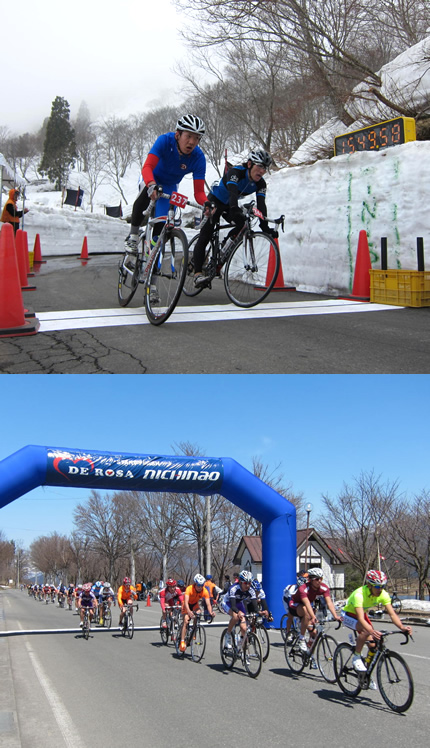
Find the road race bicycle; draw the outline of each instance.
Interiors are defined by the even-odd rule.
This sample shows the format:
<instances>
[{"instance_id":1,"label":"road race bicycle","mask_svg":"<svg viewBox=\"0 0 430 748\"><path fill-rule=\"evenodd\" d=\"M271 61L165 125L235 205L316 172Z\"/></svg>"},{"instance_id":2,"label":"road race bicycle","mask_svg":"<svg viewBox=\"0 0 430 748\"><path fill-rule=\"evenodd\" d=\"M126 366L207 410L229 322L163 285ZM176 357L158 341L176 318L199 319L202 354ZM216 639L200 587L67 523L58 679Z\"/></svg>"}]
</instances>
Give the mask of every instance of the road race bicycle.
<instances>
[{"instance_id":1,"label":"road race bicycle","mask_svg":"<svg viewBox=\"0 0 430 748\"><path fill-rule=\"evenodd\" d=\"M253 618L250 618L250 629L252 633L256 635L259 640L262 653L262 659L264 663L268 659L270 651L270 641L269 634L264 624L264 618L260 615L258 615Z\"/></svg>"},{"instance_id":2,"label":"road race bicycle","mask_svg":"<svg viewBox=\"0 0 430 748\"><path fill-rule=\"evenodd\" d=\"M407 644L410 637L407 632L395 631L391 632L383 631L380 639L376 641L376 652L368 664L366 672L357 672L354 668L352 662L355 648L354 644L343 643L338 645L334 654L334 669L336 681L343 692L354 699L362 690L366 690L372 687L372 673L376 672L377 683L382 697L389 708L396 712L405 712L412 704L414 693L413 679L409 668L403 658L396 652L390 650L386 647L385 640L387 636L401 633L404 637L403 645Z\"/></svg>"},{"instance_id":3,"label":"road race bicycle","mask_svg":"<svg viewBox=\"0 0 430 748\"><path fill-rule=\"evenodd\" d=\"M256 613L245 615L247 627L246 635L242 644L241 635L239 624L236 625L231 634L231 644L229 648L226 643L227 628L223 630L220 642L220 651L221 657L224 667L230 670L234 667L236 661L240 660L244 666L246 671L250 677L255 678L260 674L263 660L262 652L260 642L257 634L252 631L252 626L256 617Z\"/></svg>"},{"instance_id":4,"label":"road race bicycle","mask_svg":"<svg viewBox=\"0 0 430 748\"><path fill-rule=\"evenodd\" d=\"M202 208L175 191L170 196L161 192L158 197L169 199L169 208L167 217L152 218L156 203L152 199L147 209L142 215L147 218L146 226L140 230L136 251L126 249L119 263L118 292L119 305L126 307L135 294L139 284L143 285L145 310L148 320L155 325L163 324L172 313L180 297L185 278L188 261L188 240L183 230L179 228L180 218L176 210L185 208L186 205ZM151 241L152 231L155 225L163 223L160 234Z\"/></svg>"},{"instance_id":5,"label":"road race bicycle","mask_svg":"<svg viewBox=\"0 0 430 748\"><path fill-rule=\"evenodd\" d=\"M307 645L307 651L302 651L299 645L300 639L299 624L295 624L294 628L284 643L284 652L287 663L291 670L297 674L301 673L305 667L314 668L318 668L321 674L326 681L330 683L336 683L336 677L334 671L334 656L338 643L334 637L325 633L326 621L319 621L314 628L316 635L305 640ZM336 630L341 626L340 622L337 623Z\"/></svg>"},{"instance_id":6,"label":"road race bicycle","mask_svg":"<svg viewBox=\"0 0 430 748\"><path fill-rule=\"evenodd\" d=\"M204 655L206 644L206 633L204 628L200 621L201 611L194 611L194 618L189 620L185 635L186 648L190 647L191 657L194 662L200 662ZM181 638L180 633L183 621L181 617L179 624L179 630L178 635L175 641L176 653L179 657L184 658L185 652L180 651L180 642Z\"/></svg>"},{"instance_id":7,"label":"road race bicycle","mask_svg":"<svg viewBox=\"0 0 430 748\"><path fill-rule=\"evenodd\" d=\"M82 625L82 634L84 639L88 640L91 626L90 623L90 608L86 607L83 608L84 612L84 615Z\"/></svg>"},{"instance_id":8,"label":"road race bicycle","mask_svg":"<svg viewBox=\"0 0 430 748\"><path fill-rule=\"evenodd\" d=\"M166 606L165 613L166 611L166 620L161 616L160 623L160 633L161 639L164 645L168 644L169 640L175 644L180 634L180 617L181 605L176 605L174 606Z\"/></svg>"},{"instance_id":9,"label":"road race bicycle","mask_svg":"<svg viewBox=\"0 0 430 748\"><path fill-rule=\"evenodd\" d=\"M101 604L101 610L99 620L100 624L108 629L112 628L111 627L112 621L112 615L108 600L103 600Z\"/></svg>"},{"instance_id":10,"label":"road race bicycle","mask_svg":"<svg viewBox=\"0 0 430 748\"><path fill-rule=\"evenodd\" d=\"M280 252L277 244L272 237L262 232L253 231L252 225L255 219L265 218L252 202L241 207L245 218L245 224L232 242L227 236L221 243L219 234L227 229L235 228L233 224L217 224L206 250L206 254L203 266L203 273L206 277L205 285L198 288L194 287L194 250L199 234L192 239L189 245L189 256L186 276L183 289L184 294L191 297L200 293L204 287L211 288L213 279L223 277L226 294L235 305L242 307L252 307L265 299L272 289L276 281L280 265ZM266 219L277 226L284 228L284 215L277 219Z\"/></svg>"},{"instance_id":11,"label":"road race bicycle","mask_svg":"<svg viewBox=\"0 0 430 748\"><path fill-rule=\"evenodd\" d=\"M124 637L133 638L134 630L134 626L133 609L138 610L139 606L132 603L127 603L126 608L123 619L121 629L121 635Z\"/></svg>"}]
</instances>

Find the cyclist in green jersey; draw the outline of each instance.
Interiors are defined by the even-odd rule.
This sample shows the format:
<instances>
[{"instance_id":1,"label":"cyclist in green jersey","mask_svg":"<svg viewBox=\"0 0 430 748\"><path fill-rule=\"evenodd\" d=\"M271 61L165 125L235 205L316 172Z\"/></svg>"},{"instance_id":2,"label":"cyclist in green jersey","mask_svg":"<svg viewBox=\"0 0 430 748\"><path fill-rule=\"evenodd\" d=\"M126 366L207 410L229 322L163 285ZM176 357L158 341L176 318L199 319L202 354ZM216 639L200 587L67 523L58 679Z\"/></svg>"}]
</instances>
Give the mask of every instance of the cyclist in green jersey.
<instances>
[{"instance_id":1,"label":"cyclist in green jersey","mask_svg":"<svg viewBox=\"0 0 430 748\"><path fill-rule=\"evenodd\" d=\"M391 604L391 597L385 589L387 582L387 577L384 572L376 570L368 570L365 579L365 585L355 590L349 597L341 613L343 625L356 631L357 637L355 650L352 662L354 669L358 672L365 672L367 668L361 657L361 652L366 641L369 647L369 654L375 651L375 640L380 640L382 633L374 629L367 614L368 610L382 604L394 624L402 631L411 634L412 630L410 626L404 626Z\"/></svg>"}]
</instances>

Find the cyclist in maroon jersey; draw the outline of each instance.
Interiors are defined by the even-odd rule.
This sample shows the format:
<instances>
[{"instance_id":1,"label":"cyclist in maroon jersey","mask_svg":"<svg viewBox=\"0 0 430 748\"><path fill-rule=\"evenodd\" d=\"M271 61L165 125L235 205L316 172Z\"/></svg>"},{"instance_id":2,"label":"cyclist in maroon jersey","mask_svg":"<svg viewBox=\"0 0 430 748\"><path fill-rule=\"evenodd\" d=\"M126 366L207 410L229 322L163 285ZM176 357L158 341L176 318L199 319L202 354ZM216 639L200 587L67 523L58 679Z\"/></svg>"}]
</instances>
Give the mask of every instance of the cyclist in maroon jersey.
<instances>
[{"instance_id":1,"label":"cyclist in maroon jersey","mask_svg":"<svg viewBox=\"0 0 430 748\"><path fill-rule=\"evenodd\" d=\"M313 604L318 597L323 597L334 619L338 621L342 620L338 615L335 609L331 596L329 587L323 583L323 571L319 568L313 568L308 571L309 576L308 581L298 587L297 591L291 598L289 605L289 610L292 616L298 616L301 620L301 628L299 642L299 646L302 651L306 652L308 648L305 639L306 628L316 626L317 620L313 608Z\"/></svg>"}]
</instances>

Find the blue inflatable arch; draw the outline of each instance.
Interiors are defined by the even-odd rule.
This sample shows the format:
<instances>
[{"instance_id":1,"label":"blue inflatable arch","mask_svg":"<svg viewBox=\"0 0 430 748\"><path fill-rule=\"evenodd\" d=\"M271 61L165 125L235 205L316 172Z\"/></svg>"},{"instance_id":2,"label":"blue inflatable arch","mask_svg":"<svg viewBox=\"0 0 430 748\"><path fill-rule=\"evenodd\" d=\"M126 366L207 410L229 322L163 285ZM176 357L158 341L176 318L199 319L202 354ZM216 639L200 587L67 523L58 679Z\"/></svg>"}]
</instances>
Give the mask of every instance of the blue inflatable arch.
<instances>
[{"instance_id":1,"label":"blue inflatable arch","mask_svg":"<svg viewBox=\"0 0 430 748\"><path fill-rule=\"evenodd\" d=\"M0 508L39 486L49 486L117 490L129 490L161 492L184 492L208 495L219 493L262 523L262 564L263 584L268 600L268 605L274 616L274 626L278 626L283 613L282 592L286 584L293 583L296 577L296 508L287 500L231 458L181 457L173 456L107 453L65 448L58 448L28 445L0 462Z\"/></svg>"}]
</instances>

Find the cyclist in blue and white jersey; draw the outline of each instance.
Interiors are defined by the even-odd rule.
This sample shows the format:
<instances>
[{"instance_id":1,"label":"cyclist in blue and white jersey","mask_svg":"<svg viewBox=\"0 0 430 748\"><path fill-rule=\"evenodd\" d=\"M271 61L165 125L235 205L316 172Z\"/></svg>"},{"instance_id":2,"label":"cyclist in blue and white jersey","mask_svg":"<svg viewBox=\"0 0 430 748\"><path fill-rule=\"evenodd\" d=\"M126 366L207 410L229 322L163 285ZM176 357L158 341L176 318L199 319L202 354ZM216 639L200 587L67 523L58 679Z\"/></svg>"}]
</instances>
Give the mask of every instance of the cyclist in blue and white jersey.
<instances>
[{"instance_id":1,"label":"cyclist in blue and white jersey","mask_svg":"<svg viewBox=\"0 0 430 748\"><path fill-rule=\"evenodd\" d=\"M169 208L169 203L167 199L163 198L158 199L157 187L162 187L163 193L170 194L177 190L179 184L185 175L192 174L194 183L194 194L196 202L203 206L206 201L204 186L206 167L206 159L198 144L205 131L205 124L198 116L187 114L178 119L175 132L170 132L159 136L151 148L142 168L142 181L140 185L141 191L134 203L132 212L130 233L125 242L127 252L136 251L139 227L142 221L142 214L148 207L151 199L156 200L155 217L166 216ZM153 236L157 235L161 232L162 224L155 224Z\"/></svg>"},{"instance_id":2,"label":"cyclist in blue and white jersey","mask_svg":"<svg viewBox=\"0 0 430 748\"><path fill-rule=\"evenodd\" d=\"M261 149L257 149L250 152L245 163L230 168L217 185L212 188L207 200L214 206L210 220L203 224L194 249L194 285L199 288L207 283L206 277L202 273L206 247L221 216L225 216L227 220L235 224L235 228L230 231L228 237L235 237L243 227L245 220L243 213L238 204L238 199L255 193L257 207L264 217L267 217L266 198L267 185L263 177L272 162L271 154ZM278 233L270 228L266 220L260 220L260 226L261 230L273 237L277 237Z\"/></svg>"},{"instance_id":3,"label":"cyclist in blue and white jersey","mask_svg":"<svg viewBox=\"0 0 430 748\"><path fill-rule=\"evenodd\" d=\"M91 591L92 591L96 599L97 607L97 609L101 601L101 597L103 585L103 581L97 581L92 587Z\"/></svg>"},{"instance_id":4,"label":"cyclist in blue and white jersey","mask_svg":"<svg viewBox=\"0 0 430 748\"><path fill-rule=\"evenodd\" d=\"M241 641L241 645L246 635L246 621L245 617L246 613L251 612L259 613L256 592L252 586L253 576L251 572L244 570L240 572L238 582L232 585L224 597L223 610L230 615L230 620L227 629L227 633L225 639L225 644L227 648L231 648L231 632L236 624L240 623Z\"/></svg>"},{"instance_id":5,"label":"cyclist in blue and white jersey","mask_svg":"<svg viewBox=\"0 0 430 748\"><path fill-rule=\"evenodd\" d=\"M266 596L263 588L260 582L256 578L252 582L252 587L255 591L260 615L264 617L268 620L274 620L268 608Z\"/></svg>"}]
</instances>

